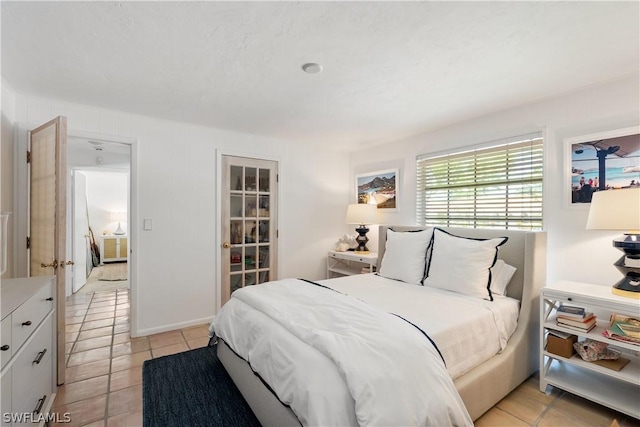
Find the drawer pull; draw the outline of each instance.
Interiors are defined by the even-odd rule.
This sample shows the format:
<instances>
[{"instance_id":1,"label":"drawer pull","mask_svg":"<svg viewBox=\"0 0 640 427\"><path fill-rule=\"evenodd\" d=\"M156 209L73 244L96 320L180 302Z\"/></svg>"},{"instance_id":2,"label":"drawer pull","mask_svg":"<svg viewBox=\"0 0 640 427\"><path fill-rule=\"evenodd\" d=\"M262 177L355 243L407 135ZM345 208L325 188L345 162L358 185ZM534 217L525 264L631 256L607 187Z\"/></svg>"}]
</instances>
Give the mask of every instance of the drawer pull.
<instances>
[{"instance_id":1,"label":"drawer pull","mask_svg":"<svg viewBox=\"0 0 640 427\"><path fill-rule=\"evenodd\" d=\"M0 347L0 350L5 351L6 351L10 349L10 346L8 345L4 345Z\"/></svg>"},{"instance_id":2,"label":"drawer pull","mask_svg":"<svg viewBox=\"0 0 640 427\"><path fill-rule=\"evenodd\" d=\"M53 301L53 297L49 297L45 299L47 300L45 301Z\"/></svg>"},{"instance_id":3,"label":"drawer pull","mask_svg":"<svg viewBox=\"0 0 640 427\"><path fill-rule=\"evenodd\" d=\"M47 351L46 347L43 351L39 352L36 358L32 363L33 364L39 364L41 361L44 355L45 355Z\"/></svg>"},{"instance_id":4,"label":"drawer pull","mask_svg":"<svg viewBox=\"0 0 640 427\"><path fill-rule=\"evenodd\" d=\"M39 399L36 406L33 411L34 414L38 414L41 411L47 396L48 395L43 395L43 397Z\"/></svg>"},{"instance_id":5,"label":"drawer pull","mask_svg":"<svg viewBox=\"0 0 640 427\"><path fill-rule=\"evenodd\" d=\"M30 321L26 321L22 323L22 326L28 326L32 325L32 322Z\"/></svg>"}]
</instances>

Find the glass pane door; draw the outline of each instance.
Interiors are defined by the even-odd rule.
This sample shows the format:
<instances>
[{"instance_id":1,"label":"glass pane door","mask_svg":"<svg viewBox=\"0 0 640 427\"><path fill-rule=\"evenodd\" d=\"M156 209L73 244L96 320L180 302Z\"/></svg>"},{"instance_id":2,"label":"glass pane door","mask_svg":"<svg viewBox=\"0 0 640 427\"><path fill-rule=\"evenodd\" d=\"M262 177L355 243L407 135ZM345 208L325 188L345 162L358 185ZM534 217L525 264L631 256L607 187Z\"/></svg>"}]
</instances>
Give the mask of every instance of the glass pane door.
<instances>
[{"instance_id":1,"label":"glass pane door","mask_svg":"<svg viewBox=\"0 0 640 427\"><path fill-rule=\"evenodd\" d=\"M222 218L223 244L222 255L223 279L221 296L223 305L234 291L243 287L263 283L276 278L275 266L276 242L272 237L276 236L275 222L277 183L277 162L271 161L229 156L223 156L224 182Z\"/></svg>"}]
</instances>

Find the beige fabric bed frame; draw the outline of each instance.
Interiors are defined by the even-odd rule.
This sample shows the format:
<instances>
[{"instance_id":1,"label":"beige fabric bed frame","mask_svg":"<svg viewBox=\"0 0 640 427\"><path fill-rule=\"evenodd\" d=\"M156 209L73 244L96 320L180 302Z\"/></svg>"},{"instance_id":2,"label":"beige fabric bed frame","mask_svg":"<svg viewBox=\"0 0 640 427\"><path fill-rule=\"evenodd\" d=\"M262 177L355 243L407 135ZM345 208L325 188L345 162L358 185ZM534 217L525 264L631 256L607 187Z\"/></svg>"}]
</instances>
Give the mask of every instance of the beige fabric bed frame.
<instances>
[{"instance_id":1,"label":"beige fabric bed frame","mask_svg":"<svg viewBox=\"0 0 640 427\"><path fill-rule=\"evenodd\" d=\"M444 228L447 232L460 236L475 238L509 237L508 241L500 248L499 257L509 264L515 266L517 270L508 288L508 295L521 301L518 325L505 350L453 381L473 420L477 419L536 371L538 370L539 352L539 294L546 281L546 233L503 230ZM252 371L247 363L236 355L220 340L217 351L220 360L260 421L265 426L287 426L300 425L297 418L289 408L283 405ZM386 231L389 227L396 231L414 231L422 229L418 227L396 226L381 226L379 233L379 262L384 254Z\"/></svg>"}]
</instances>

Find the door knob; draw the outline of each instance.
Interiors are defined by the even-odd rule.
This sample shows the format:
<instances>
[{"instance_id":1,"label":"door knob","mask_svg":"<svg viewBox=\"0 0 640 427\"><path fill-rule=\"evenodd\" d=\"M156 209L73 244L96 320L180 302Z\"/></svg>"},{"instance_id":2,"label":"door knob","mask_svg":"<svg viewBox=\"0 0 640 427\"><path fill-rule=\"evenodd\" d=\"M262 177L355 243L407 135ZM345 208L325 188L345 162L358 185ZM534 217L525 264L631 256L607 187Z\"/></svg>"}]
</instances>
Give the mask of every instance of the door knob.
<instances>
[{"instance_id":1,"label":"door knob","mask_svg":"<svg viewBox=\"0 0 640 427\"><path fill-rule=\"evenodd\" d=\"M229 249L231 246L229 242L224 242L222 246L224 247L222 248Z\"/></svg>"},{"instance_id":2,"label":"door knob","mask_svg":"<svg viewBox=\"0 0 640 427\"><path fill-rule=\"evenodd\" d=\"M65 262L64 260L60 262L58 266L62 269L64 269L66 265L74 265L74 262L72 261L67 261Z\"/></svg>"},{"instance_id":3,"label":"door knob","mask_svg":"<svg viewBox=\"0 0 640 427\"><path fill-rule=\"evenodd\" d=\"M57 260L54 260L52 263L48 264L41 263L41 267L43 268L47 268L50 267L54 268L54 270L58 268L58 264ZM64 265L63 263L62 265Z\"/></svg>"}]
</instances>

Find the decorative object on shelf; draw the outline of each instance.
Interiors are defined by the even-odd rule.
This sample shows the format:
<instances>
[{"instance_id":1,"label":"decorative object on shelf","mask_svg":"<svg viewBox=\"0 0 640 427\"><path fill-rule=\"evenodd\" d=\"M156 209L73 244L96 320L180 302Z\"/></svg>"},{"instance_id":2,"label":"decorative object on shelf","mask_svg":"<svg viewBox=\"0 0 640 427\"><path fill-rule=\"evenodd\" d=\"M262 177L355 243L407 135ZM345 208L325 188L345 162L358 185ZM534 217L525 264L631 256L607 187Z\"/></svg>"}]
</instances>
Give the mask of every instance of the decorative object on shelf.
<instances>
[{"instance_id":1,"label":"decorative object on shelf","mask_svg":"<svg viewBox=\"0 0 640 427\"><path fill-rule=\"evenodd\" d=\"M622 296L640 299L640 267L637 266L640 259L640 187L636 187L614 191L599 191L594 193L588 217L586 228L600 230L625 230L624 236L613 240L613 246L625 253L614 265L625 277L616 283L612 289L613 293Z\"/></svg>"},{"instance_id":2,"label":"decorative object on shelf","mask_svg":"<svg viewBox=\"0 0 640 427\"><path fill-rule=\"evenodd\" d=\"M0 275L5 274L7 267L7 242L8 238L7 233L8 228L7 227L9 217L12 212L2 212L0 215L0 238L1 242L0 251L1 249L0 258Z\"/></svg>"},{"instance_id":3,"label":"decorative object on shelf","mask_svg":"<svg viewBox=\"0 0 640 427\"><path fill-rule=\"evenodd\" d=\"M127 219L127 214L122 212L112 212L110 216L112 222L118 221L118 228L114 231L113 235L124 235L125 231L122 230L121 226L121 222L126 221Z\"/></svg>"},{"instance_id":4,"label":"decorative object on shelf","mask_svg":"<svg viewBox=\"0 0 640 427\"><path fill-rule=\"evenodd\" d=\"M574 343L573 347L583 360L587 361L606 360L614 360L618 359L621 353L617 350L609 349L607 344L605 343L587 338L583 341Z\"/></svg>"},{"instance_id":5,"label":"decorative object on shelf","mask_svg":"<svg viewBox=\"0 0 640 427\"><path fill-rule=\"evenodd\" d=\"M559 316L569 317L573 318L584 319L586 315L586 311L583 307L571 306L561 303L559 307L556 310Z\"/></svg>"},{"instance_id":6,"label":"decorative object on shelf","mask_svg":"<svg viewBox=\"0 0 640 427\"><path fill-rule=\"evenodd\" d=\"M398 181L399 169L385 170L367 173L356 176L356 191L358 204L372 204L381 209L386 209L386 211L395 211L397 207L398 191Z\"/></svg>"},{"instance_id":7,"label":"decorative object on shelf","mask_svg":"<svg viewBox=\"0 0 640 427\"><path fill-rule=\"evenodd\" d=\"M354 230L359 234L356 240L358 246L355 251L355 253L364 254L369 254L369 249L365 246L369 239L367 238L366 234L370 229L366 226L377 223L377 209L376 205L370 204L350 204L347 211L346 220L346 224L356 224L360 226Z\"/></svg>"},{"instance_id":8,"label":"decorative object on shelf","mask_svg":"<svg viewBox=\"0 0 640 427\"><path fill-rule=\"evenodd\" d=\"M603 331L602 335L608 338L636 345L640 345L640 319L614 313L611 316L609 328Z\"/></svg>"},{"instance_id":9,"label":"decorative object on shelf","mask_svg":"<svg viewBox=\"0 0 640 427\"><path fill-rule=\"evenodd\" d=\"M342 252L355 249L358 245L356 239L359 234L348 235L350 234L345 234L337 241L335 247L335 251Z\"/></svg>"},{"instance_id":10,"label":"decorative object on shelf","mask_svg":"<svg viewBox=\"0 0 640 427\"><path fill-rule=\"evenodd\" d=\"M640 186L640 126L627 128L570 138L565 141L567 152L566 170L569 204L574 206L587 205L592 202L592 196L598 191L623 189L629 187Z\"/></svg>"},{"instance_id":11,"label":"decorative object on shelf","mask_svg":"<svg viewBox=\"0 0 640 427\"><path fill-rule=\"evenodd\" d=\"M561 356L568 359L572 357L575 352L573 346L577 341L578 337L576 335L563 333L559 331L555 331L551 330L547 337L547 343L546 350L551 353Z\"/></svg>"}]
</instances>

